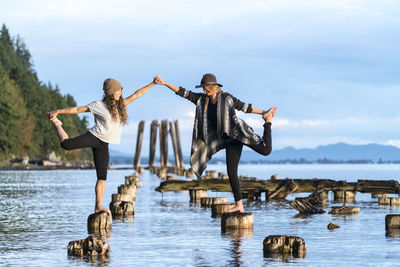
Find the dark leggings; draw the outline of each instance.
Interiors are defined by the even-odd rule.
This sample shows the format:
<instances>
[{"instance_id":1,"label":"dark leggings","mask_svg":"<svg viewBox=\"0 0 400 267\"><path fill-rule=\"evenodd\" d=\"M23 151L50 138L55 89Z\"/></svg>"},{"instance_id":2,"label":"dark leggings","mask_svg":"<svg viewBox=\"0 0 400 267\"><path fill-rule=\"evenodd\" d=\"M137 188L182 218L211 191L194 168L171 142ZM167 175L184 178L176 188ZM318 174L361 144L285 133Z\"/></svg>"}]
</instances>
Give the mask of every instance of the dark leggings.
<instances>
[{"instance_id":1,"label":"dark leggings","mask_svg":"<svg viewBox=\"0 0 400 267\"><path fill-rule=\"evenodd\" d=\"M236 140L231 143L227 144L226 149L226 157L227 171L229 178L230 183L234 197L235 201L238 201L242 199L242 194L239 180L237 170L238 172L238 166L240 159L243 146L243 143ZM265 123L264 125L263 142L259 143L255 145L246 145L260 154L266 156L270 154L272 149L271 132L271 123Z\"/></svg>"},{"instance_id":2,"label":"dark leggings","mask_svg":"<svg viewBox=\"0 0 400 267\"><path fill-rule=\"evenodd\" d=\"M89 132L85 132L87 133L81 135L74 138L66 139L61 142L61 147L67 150L77 149L91 147L93 152L93 156L96 169L97 177L100 180L107 180L107 172L109 161L109 154L108 143L102 141Z\"/></svg>"}]
</instances>

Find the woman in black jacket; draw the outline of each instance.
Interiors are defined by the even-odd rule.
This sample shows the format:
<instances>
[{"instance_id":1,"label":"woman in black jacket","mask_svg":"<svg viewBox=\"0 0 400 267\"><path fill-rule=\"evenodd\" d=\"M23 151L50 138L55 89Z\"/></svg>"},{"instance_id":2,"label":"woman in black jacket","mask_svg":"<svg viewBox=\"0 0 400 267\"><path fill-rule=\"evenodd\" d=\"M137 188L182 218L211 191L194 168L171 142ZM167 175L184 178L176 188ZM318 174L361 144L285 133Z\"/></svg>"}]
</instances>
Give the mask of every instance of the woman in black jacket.
<instances>
[{"instance_id":1,"label":"woman in black jacket","mask_svg":"<svg viewBox=\"0 0 400 267\"><path fill-rule=\"evenodd\" d=\"M261 154L266 156L270 154L272 149L271 140L271 122L276 112L277 107L273 107L266 111L254 107L250 104L245 104L228 93L221 90L222 85L217 82L216 77L212 74L208 73L203 76L200 84L196 88L202 87L205 93L196 93L174 85L164 82L160 76L155 77L155 83L166 86L178 95L187 99L197 105L193 131L192 144L190 162L194 172L199 177L206 168L206 164L216 152L222 149L226 148L226 158L227 170L236 205L226 212L244 212L242 201L242 195L237 171L243 145L246 145ZM252 113L261 115L265 122L264 127L264 133L262 138L253 132L253 129L242 120L237 117L235 109L248 113Z\"/></svg>"}]
</instances>

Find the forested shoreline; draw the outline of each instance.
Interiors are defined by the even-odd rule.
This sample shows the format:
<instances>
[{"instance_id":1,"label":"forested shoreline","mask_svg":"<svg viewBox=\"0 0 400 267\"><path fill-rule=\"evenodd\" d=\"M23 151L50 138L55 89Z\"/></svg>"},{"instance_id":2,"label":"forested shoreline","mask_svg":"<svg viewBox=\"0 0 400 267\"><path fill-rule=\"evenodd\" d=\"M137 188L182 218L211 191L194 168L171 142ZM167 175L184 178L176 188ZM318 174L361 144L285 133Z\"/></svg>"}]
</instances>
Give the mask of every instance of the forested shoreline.
<instances>
[{"instance_id":1,"label":"forested shoreline","mask_svg":"<svg viewBox=\"0 0 400 267\"><path fill-rule=\"evenodd\" d=\"M53 110L67 107L76 106L76 102L70 94L62 95L58 86L50 83L46 84L39 80L33 64L30 52L20 36L12 37L4 23L0 33L0 161L4 163L16 158L28 157L33 158L45 158L53 151L63 160L76 160L91 159L91 154L89 150L64 151L61 147L53 126L49 121L47 116L47 112ZM87 131L87 120L76 115L69 115L62 118L64 128L70 136L75 136Z\"/></svg>"}]
</instances>

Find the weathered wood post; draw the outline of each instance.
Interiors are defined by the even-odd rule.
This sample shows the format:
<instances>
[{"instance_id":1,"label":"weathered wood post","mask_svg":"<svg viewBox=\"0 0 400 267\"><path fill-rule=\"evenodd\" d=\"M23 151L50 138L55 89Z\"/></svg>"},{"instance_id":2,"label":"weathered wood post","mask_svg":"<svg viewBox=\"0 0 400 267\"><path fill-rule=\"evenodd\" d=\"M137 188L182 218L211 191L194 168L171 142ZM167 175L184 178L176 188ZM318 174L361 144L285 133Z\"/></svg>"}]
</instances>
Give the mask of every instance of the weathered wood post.
<instances>
[{"instance_id":1,"label":"weathered wood post","mask_svg":"<svg viewBox=\"0 0 400 267\"><path fill-rule=\"evenodd\" d=\"M170 120L169 125L169 132L171 136L172 143L174 152L175 162L176 167L180 168L180 164L178 150L176 141L176 137L174 127L172 122Z\"/></svg>"},{"instance_id":2,"label":"weathered wood post","mask_svg":"<svg viewBox=\"0 0 400 267\"><path fill-rule=\"evenodd\" d=\"M221 228L222 232L225 232L229 229L252 229L254 224L254 217L253 213L249 213L245 212L241 213L235 212L233 213L224 213L222 214L221 223Z\"/></svg>"},{"instance_id":3,"label":"weathered wood post","mask_svg":"<svg viewBox=\"0 0 400 267\"><path fill-rule=\"evenodd\" d=\"M385 225L386 235L392 237L399 237L400 235L400 214L387 214L385 217Z\"/></svg>"},{"instance_id":4,"label":"weathered wood post","mask_svg":"<svg viewBox=\"0 0 400 267\"><path fill-rule=\"evenodd\" d=\"M94 213L88 216L87 222L88 232L90 233L94 233L99 232L103 230L107 233L110 229L111 231L112 223L112 217L107 212L103 211L95 213Z\"/></svg>"},{"instance_id":5,"label":"weathered wood post","mask_svg":"<svg viewBox=\"0 0 400 267\"><path fill-rule=\"evenodd\" d=\"M211 217L214 218L221 217L224 212L234 207L236 205L234 204L213 204L211 207L212 213Z\"/></svg>"},{"instance_id":6,"label":"weathered wood post","mask_svg":"<svg viewBox=\"0 0 400 267\"><path fill-rule=\"evenodd\" d=\"M86 256L92 257L97 256L108 256L110 247L109 244L93 236L89 236L88 238L80 240L75 241L71 241L68 245L68 255L73 256L81 257Z\"/></svg>"},{"instance_id":7,"label":"weathered wood post","mask_svg":"<svg viewBox=\"0 0 400 267\"><path fill-rule=\"evenodd\" d=\"M201 206L206 207L210 207L214 204L227 204L228 202L228 198L226 197L205 197L200 199L201 205Z\"/></svg>"},{"instance_id":8,"label":"weathered wood post","mask_svg":"<svg viewBox=\"0 0 400 267\"><path fill-rule=\"evenodd\" d=\"M137 139L136 150L134 160L134 164L133 168L137 170L140 164L140 158L141 150L143 135L145 121L141 120L139 124L138 131Z\"/></svg>"},{"instance_id":9,"label":"weathered wood post","mask_svg":"<svg viewBox=\"0 0 400 267\"><path fill-rule=\"evenodd\" d=\"M201 198L203 198L207 197L207 190L201 190L193 189L189 189L190 201L191 202L200 202Z\"/></svg>"},{"instance_id":10,"label":"weathered wood post","mask_svg":"<svg viewBox=\"0 0 400 267\"><path fill-rule=\"evenodd\" d=\"M112 202L109 204L109 208L112 213L114 217L133 217L134 215L134 202L132 201L115 201L117 202Z\"/></svg>"},{"instance_id":11,"label":"weathered wood post","mask_svg":"<svg viewBox=\"0 0 400 267\"><path fill-rule=\"evenodd\" d=\"M352 191L335 190L334 193L334 202L352 203L356 202L355 201L355 197L356 193Z\"/></svg>"},{"instance_id":12,"label":"weathered wood post","mask_svg":"<svg viewBox=\"0 0 400 267\"><path fill-rule=\"evenodd\" d=\"M168 120L164 120L161 122L160 131L160 165L161 167L165 167L168 166Z\"/></svg>"},{"instance_id":13,"label":"weathered wood post","mask_svg":"<svg viewBox=\"0 0 400 267\"><path fill-rule=\"evenodd\" d=\"M277 235L270 235L264 239L263 243L263 247L264 257L279 257L283 255L291 256L299 258L304 258L306 253L306 245L304 239L295 236Z\"/></svg>"},{"instance_id":14,"label":"weathered wood post","mask_svg":"<svg viewBox=\"0 0 400 267\"><path fill-rule=\"evenodd\" d=\"M160 168L163 167L164 159L164 144L163 146L164 139L162 138L163 134L162 131L163 133L162 120L158 126L159 130L159 137L160 153Z\"/></svg>"},{"instance_id":15,"label":"weathered wood post","mask_svg":"<svg viewBox=\"0 0 400 267\"><path fill-rule=\"evenodd\" d=\"M155 158L155 154L157 135L158 122L157 120L153 120L151 124L150 131L150 142L149 161L149 165L150 167L154 166Z\"/></svg>"},{"instance_id":16,"label":"weathered wood post","mask_svg":"<svg viewBox=\"0 0 400 267\"><path fill-rule=\"evenodd\" d=\"M180 164L179 165L180 168L184 168L184 165L182 151L180 137L179 125L178 120L175 120L175 126L176 138L178 151L179 159Z\"/></svg>"}]
</instances>

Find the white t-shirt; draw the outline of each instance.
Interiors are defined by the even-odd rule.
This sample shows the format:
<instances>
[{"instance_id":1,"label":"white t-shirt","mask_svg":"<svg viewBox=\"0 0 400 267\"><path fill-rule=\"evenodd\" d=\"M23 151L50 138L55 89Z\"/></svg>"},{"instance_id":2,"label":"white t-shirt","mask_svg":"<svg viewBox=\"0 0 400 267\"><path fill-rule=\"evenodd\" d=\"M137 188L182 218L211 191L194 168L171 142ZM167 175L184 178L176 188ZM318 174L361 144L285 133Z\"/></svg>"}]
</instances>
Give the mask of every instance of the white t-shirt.
<instances>
[{"instance_id":1,"label":"white t-shirt","mask_svg":"<svg viewBox=\"0 0 400 267\"><path fill-rule=\"evenodd\" d=\"M109 111L106 104L102 101L95 101L87 105L90 111L94 116L95 121L95 125L88 131L104 142L108 143L119 144L121 139L122 125L119 120L119 116L117 121L113 120Z\"/></svg>"}]
</instances>

